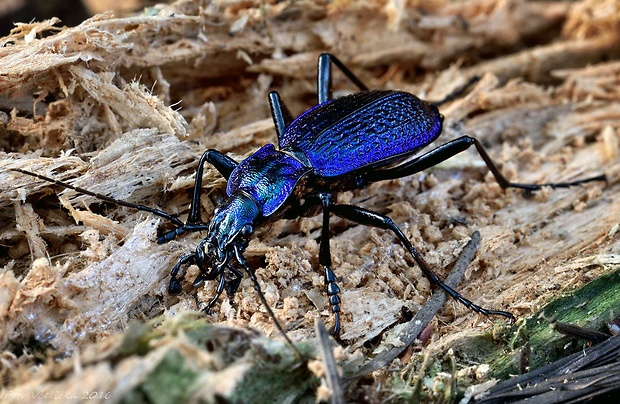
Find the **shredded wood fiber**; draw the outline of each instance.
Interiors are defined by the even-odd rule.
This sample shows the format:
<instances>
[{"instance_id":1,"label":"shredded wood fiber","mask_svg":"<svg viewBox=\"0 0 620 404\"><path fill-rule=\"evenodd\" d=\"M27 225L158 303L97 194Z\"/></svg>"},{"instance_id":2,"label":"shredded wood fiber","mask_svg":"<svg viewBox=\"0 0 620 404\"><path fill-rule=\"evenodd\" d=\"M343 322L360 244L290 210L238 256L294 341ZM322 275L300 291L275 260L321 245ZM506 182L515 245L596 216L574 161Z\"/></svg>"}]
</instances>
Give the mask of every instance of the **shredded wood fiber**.
<instances>
[{"instance_id":1,"label":"shredded wood fiber","mask_svg":"<svg viewBox=\"0 0 620 404\"><path fill-rule=\"evenodd\" d=\"M390 215L438 274L454 261L474 230L480 230L481 245L458 291L485 307L510 311L520 318L534 314L551 298L618 268L618 259L598 260L620 252L619 138L620 134L620 7L612 0L587 0L575 3L513 0L431 1L423 8L397 1L273 2L210 2L182 0L121 19L102 13L70 29L57 20L18 24L9 36L0 39L0 215L0 344L3 348L1 373L10 392L28 394L53 381L58 389L112 390L118 399L131 388L117 383L132 371L115 369L103 359L132 319L146 320L199 310L216 292L213 282L194 290L189 287L198 269L187 270L184 292L176 298L167 295L168 274L181 255L191 252L203 235L195 233L160 246L155 241L158 228L167 225L154 216L95 200L7 169L22 168L115 198L159 208L185 219L198 158L207 147L217 149L239 160L263 144L276 142L266 94L277 89L295 116L315 104L316 58L323 51L334 53L372 88L398 88L434 101L465 84L473 74L482 77L467 94L443 107L444 133L432 147L468 133L484 143L509 179L519 182L558 182L606 173L608 181L568 189L546 190L528 196L514 190L502 191L476 153L465 153L425 172L340 195L339 200ZM333 269L341 279L344 342L347 358L371 354L368 343L402 320L404 310L417 311L433 290L392 234L332 218ZM246 252L271 307L294 341L312 339L315 317L332 324L317 256L321 221L320 216L276 223L259 230ZM247 278L231 301L224 295L207 321L258 330L274 339L281 339ZM498 320L477 315L450 300L436 318L431 350L442 353L474 334L490 330ZM85 371L72 373L71 365L46 363L40 371L26 370L45 354L21 349L35 341L50 350L47 355L71 356L84 351ZM206 167L202 200L205 221L225 195L225 182L212 167ZM241 362L221 376L221 394L228 394L249 366ZM355 89L334 69L337 94ZM175 340L174 349L189 349L184 341ZM160 358L166 352L153 350L149 355ZM394 366L406 367L404 357ZM215 360L201 356L196 362Z\"/></svg>"}]
</instances>

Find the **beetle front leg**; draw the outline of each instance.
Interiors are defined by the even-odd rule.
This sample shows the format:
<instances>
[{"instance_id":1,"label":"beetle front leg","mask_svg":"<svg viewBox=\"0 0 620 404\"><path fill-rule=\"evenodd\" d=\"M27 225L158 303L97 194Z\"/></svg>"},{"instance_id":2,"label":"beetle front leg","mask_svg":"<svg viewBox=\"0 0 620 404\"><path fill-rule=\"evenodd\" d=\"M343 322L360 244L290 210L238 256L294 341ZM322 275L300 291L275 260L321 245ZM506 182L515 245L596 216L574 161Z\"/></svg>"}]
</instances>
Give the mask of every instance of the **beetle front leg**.
<instances>
[{"instance_id":1,"label":"beetle front leg","mask_svg":"<svg viewBox=\"0 0 620 404\"><path fill-rule=\"evenodd\" d=\"M180 270L181 266L188 266L196 264L196 257L195 252L181 257L172 269L170 273L170 279L169 283L168 292L173 295L177 295L182 291L182 287L180 282L178 278L178 274Z\"/></svg>"},{"instance_id":2,"label":"beetle front leg","mask_svg":"<svg viewBox=\"0 0 620 404\"><path fill-rule=\"evenodd\" d=\"M508 318L512 324L516 319L510 312L487 309L477 305L464 297L455 290L446 284L433 272L417 250L413 246L393 220L387 216L352 205L335 205L331 205L332 212L338 216L352 221L361 224L392 231L399 239L410 253L426 277L433 283L440 287L453 298L460 302L473 311L486 315L500 315Z\"/></svg>"},{"instance_id":3,"label":"beetle front leg","mask_svg":"<svg viewBox=\"0 0 620 404\"><path fill-rule=\"evenodd\" d=\"M202 190L202 178L204 169L204 165L207 161L216 168L224 178L228 179L233 171L238 165L236 161L218 151L213 149L208 149L200 158L196 172L194 185L188 217L185 223L162 235L157 238L158 244L162 244L172 240L183 233L208 230L208 226L202 220L200 210L200 198Z\"/></svg>"},{"instance_id":4,"label":"beetle front leg","mask_svg":"<svg viewBox=\"0 0 620 404\"><path fill-rule=\"evenodd\" d=\"M207 305L202 311L208 315L212 315L212 309L219 299L225 287L226 281L225 276L221 273L220 278L215 294L211 299Z\"/></svg>"},{"instance_id":5,"label":"beetle front leg","mask_svg":"<svg viewBox=\"0 0 620 404\"><path fill-rule=\"evenodd\" d=\"M233 297L238 289L243 278L243 272L236 268L230 265L227 265L226 268L231 272L234 277L233 279L227 280L225 287L227 292L229 296Z\"/></svg>"},{"instance_id":6,"label":"beetle front leg","mask_svg":"<svg viewBox=\"0 0 620 404\"><path fill-rule=\"evenodd\" d=\"M323 222L321 232L319 256L319 263L324 269L324 280L330 305L335 318L333 333L335 336L339 335L341 326L340 317L340 305L341 301L339 295L340 289L336 283L337 279L335 274L331 268L332 265L330 247L329 221L330 207L330 195L321 193L320 197L323 209Z\"/></svg>"},{"instance_id":7,"label":"beetle front leg","mask_svg":"<svg viewBox=\"0 0 620 404\"><path fill-rule=\"evenodd\" d=\"M233 171L237 167L238 163L229 157L218 151L213 149L208 149L202 156L199 161L196 173L192 198L190 206L190 210L186 225L197 224L202 223L200 212L200 197L202 190L202 179L205 162L208 162L216 168L225 179L228 179Z\"/></svg>"},{"instance_id":8,"label":"beetle front leg","mask_svg":"<svg viewBox=\"0 0 620 404\"><path fill-rule=\"evenodd\" d=\"M236 292L240 284L243 277L243 273L227 263L224 267L231 272L233 279L227 279L224 271L220 267L217 272L220 274L219 282L214 295L206 306L202 311L209 315L212 314L212 309L220 298L225 289L231 298ZM208 279L204 272L201 272L192 283L193 288L203 287L204 283Z\"/></svg>"}]
</instances>

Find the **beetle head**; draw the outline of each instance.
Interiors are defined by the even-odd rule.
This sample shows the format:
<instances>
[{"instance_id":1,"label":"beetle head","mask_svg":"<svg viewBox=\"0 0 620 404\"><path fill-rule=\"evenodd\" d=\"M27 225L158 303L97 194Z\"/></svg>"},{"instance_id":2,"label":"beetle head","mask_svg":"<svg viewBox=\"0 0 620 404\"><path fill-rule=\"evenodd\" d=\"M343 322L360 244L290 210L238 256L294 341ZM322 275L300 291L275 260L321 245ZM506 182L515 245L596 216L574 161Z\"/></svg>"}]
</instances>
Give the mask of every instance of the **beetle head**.
<instances>
[{"instance_id":1,"label":"beetle head","mask_svg":"<svg viewBox=\"0 0 620 404\"><path fill-rule=\"evenodd\" d=\"M214 260L214 267L221 268L228 263L234 254L234 248L244 249L252 235L254 223L260 215L260 210L252 198L241 192L235 192L226 202L214 211L214 215L209 225L208 235L206 239L208 255ZM217 273L213 273L214 278ZM215 272L219 271L214 268Z\"/></svg>"}]
</instances>

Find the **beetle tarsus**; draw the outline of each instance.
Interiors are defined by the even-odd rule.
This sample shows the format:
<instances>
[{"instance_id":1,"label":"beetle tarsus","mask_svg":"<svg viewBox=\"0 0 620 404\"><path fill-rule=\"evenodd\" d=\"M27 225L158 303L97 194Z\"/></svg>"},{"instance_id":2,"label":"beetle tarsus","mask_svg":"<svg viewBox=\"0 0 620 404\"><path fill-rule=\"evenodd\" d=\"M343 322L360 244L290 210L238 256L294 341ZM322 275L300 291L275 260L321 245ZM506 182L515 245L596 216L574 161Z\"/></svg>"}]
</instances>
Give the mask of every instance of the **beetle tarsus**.
<instances>
[{"instance_id":1,"label":"beetle tarsus","mask_svg":"<svg viewBox=\"0 0 620 404\"><path fill-rule=\"evenodd\" d=\"M335 274L329 266L325 266L324 282L325 282L329 303L331 307L332 313L334 313L335 321L333 332L334 335L338 335L340 331L341 326L340 321L340 306L341 300L339 296L340 292L340 289L336 282L337 278Z\"/></svg>"}]
</instances>

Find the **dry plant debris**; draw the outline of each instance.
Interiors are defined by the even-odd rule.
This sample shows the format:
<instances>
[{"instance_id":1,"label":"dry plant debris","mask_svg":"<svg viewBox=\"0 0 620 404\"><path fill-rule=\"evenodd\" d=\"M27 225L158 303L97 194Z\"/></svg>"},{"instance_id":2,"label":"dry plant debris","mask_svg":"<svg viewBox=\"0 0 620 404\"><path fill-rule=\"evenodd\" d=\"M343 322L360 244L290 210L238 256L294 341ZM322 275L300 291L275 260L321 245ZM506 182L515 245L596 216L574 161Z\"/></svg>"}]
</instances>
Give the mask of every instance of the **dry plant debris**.
<instances>
[{"instance_id":1,"label":"dry plant debris","mask_svg":"<svg viewBox=\"0 0 620 404\"><path fill-rule=\"evenodd\" d=\"M0 342L3 351L0 362L7 402L45 391L111 391L115 402L145 391L145 383L159 384L150 376L193 355L177 378L214 387L222 379L221 390L198 389L183 398L235 397L236 389L250 378L253 361L286 354L266 354L283 345L247 279L233 300L223 299L207 322L256 330L273 338L258 338L253 331L221 331L208 343L226 351L206 353L182 338L192 326L173 327L213 295L215 284L171 298L166 292L168 272L180 255L192 250L201 236L196 234L159 246L154 241L161 220L79 195L6 169L23 168L116 198L158 207L185 217L198 156L211 147L240 159L275 138L266 93L277 88L295 115L314 105L316 57L324 50L336 54L372 88L400 88L430 100L438 100L477 74L482 78L465 96L444 106L445 131L437 144L468 133L484 141L508 178L524 182L568 181L604 172L610 181L566 190L544 190L528 198L515 190L502 191L475 154L463 154L435 168L408 178L374 184L366 189L341 195L339 199L389 214L437 271L454 261L474 230L480 230L481 246L459 290L484 306L511 311L526 319L554 298L618 268L620 211L618 146L620 129L620 8L614 0L586 0L574 3L513 0L433 1L426 4L393 1L277 2L182 0L121 18L101 13L75 27L65 28L57 19L19 24L0 43L0 221ZM335 357L351 373L382 339L387 341L408 312L416 312L431 294L431 287L390 234L335 220L332 241L334 267L342 282L344 351ZM316 317L331 321L317 258L320 218L278 222L260 231L246 252L272 308L296 341L311 341ZM424 349L435 353L435 366L459 359L461 367L480 360L466 344L472 337L489 331L502 320L485 319L450 301L435 319L435 332L428 348L412 347L386 370L376 372L347 392L348 400L381 401L406 396L414 387L397 383L401 376L425 373ZM130 319L165 324L137 356L119 354ZM224 181L208 166L204 178L203 209L207 218L224 196ZM437 386L451 384L451 373L436 373L425 399L446 396ZM485 381L489 372L460 368L470 385ZM308 379L297 397L312 396L319 385ZM515 337L485 343L511 351ZM353 90L339 75L334 83L339 91ZM208 384L196 372L206 365L212 372ZM197 273L190 269L185 279L190 283ZM308 377L298 368L291 375Z\"/></svg>"}]
</instances>

